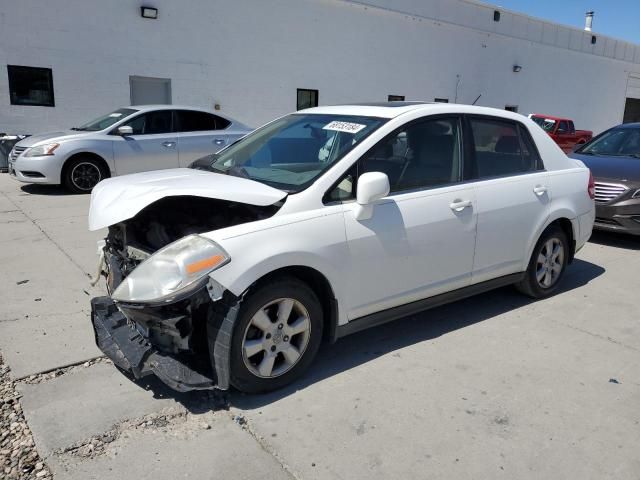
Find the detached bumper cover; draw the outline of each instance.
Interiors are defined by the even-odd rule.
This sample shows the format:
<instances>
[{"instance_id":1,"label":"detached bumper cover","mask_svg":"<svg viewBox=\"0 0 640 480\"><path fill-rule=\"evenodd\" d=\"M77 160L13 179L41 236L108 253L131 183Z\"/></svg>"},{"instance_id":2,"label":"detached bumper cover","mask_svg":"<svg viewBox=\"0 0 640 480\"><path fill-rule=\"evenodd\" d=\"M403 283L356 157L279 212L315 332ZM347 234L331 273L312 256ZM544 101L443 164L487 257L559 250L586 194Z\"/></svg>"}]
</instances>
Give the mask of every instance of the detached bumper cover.
<instances>
[{"instance_id":1,"label":"detached bumper cover","mask_svg":"<svg viewBox=\"0 0 640 480\"><path fill-rule=\"evenodd\" d=\"M109 297L96 297L91 300L91 317L97 346L120 368L130 373L137 379L153 374L170 387L181 392L210 389L215 387L215 380L195 370L186 362L178 358L158 351L131 325Z\"/></svg>"}]
</instances>

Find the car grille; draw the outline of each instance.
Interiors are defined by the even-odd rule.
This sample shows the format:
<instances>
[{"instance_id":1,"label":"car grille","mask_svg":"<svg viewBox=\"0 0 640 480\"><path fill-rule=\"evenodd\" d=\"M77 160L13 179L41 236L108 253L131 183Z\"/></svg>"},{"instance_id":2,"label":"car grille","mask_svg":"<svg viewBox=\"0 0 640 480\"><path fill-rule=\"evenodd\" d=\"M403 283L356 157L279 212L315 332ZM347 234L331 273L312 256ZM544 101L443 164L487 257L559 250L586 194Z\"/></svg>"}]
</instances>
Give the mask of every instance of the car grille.
<instances>
[{"instance_id":1,"label":"car grille","mask_svg":"<svg viewBox=\"0 0 640 480\"><path fill-rule=\"evenodd\" d=\"M15 146L10 153L9 159L13 164L17 158L20 154L26 150L26 147L19 147Z\"/></svg>"},{"instance_id":2,"label":"car grille","mask_svg":"<svg viewBox=\"0 0 640 480\"><path fill-rule=\"evenodd\" d=\"M599 203L606 203L611 201L617 198L627 191L628 187L618 184L614 184L598 182L595 182L595 201Z\"/></svg>"}]
</instances>

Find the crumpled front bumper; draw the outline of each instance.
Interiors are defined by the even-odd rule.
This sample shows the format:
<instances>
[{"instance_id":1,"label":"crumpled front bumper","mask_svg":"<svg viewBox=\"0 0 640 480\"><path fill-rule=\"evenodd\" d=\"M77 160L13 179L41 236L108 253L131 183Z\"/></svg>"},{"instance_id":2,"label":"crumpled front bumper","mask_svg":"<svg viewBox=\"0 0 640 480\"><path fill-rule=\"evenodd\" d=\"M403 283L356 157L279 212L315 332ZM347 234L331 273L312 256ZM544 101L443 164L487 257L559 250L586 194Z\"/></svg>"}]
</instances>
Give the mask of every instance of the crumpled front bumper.
<instances>
[{"instance_id":1,"label":"crumpled front bumper","mask_svg":"<svg viewBox=\"0 0 640 480\"><path fill-rule=\"evenodd\" d=\"M130 373L137 379L153 374L170 387L181 392L216 388L215 374L209 376L196 370L178 355L174 356L159 351L132 326L109 297L96 297L91 300L91 317L97 345L118 367Z\"/></svg>"}]
</instances>

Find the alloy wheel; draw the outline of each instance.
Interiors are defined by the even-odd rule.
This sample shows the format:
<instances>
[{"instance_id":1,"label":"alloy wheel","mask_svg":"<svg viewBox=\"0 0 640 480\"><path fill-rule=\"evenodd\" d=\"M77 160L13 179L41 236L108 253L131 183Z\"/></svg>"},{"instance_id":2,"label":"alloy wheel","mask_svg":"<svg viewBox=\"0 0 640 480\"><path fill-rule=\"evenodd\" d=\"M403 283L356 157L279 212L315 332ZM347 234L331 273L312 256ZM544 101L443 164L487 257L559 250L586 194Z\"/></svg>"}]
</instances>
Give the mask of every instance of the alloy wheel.
<instances>
[{"instance_id":1,"label":"alloy wheel","mask_svg":"<svg viewBox=\"0 0 640 480\"><path fill-rule=\"evenodd\" d=\"M557 282L564 267L564 247L561 241L557 238L551 238L545 242L538 256L536 264L536 279L539 285L543 288L550 288Z\"/></svg>"},{"instance_id":2,"label":"alloy wheel","mask_svg":"<svg viewBox=\"0 0 640 480\"><path fill-rule=\"evenodd\" d=\"M74 186L83 191L90 191L101 179L102 175L98 166L89 162L81 162L74 166L70 176Z\"/></svg>"},{"instance_id":3,"label":"alloy wheel","mask_svg":"<svg viewBox=\"0 0 640 480\"><path fill-rule=\"evenodd\" d=\"M245 366L253 374L262 378L273 378L281 375L292 369L302 357L308 345L311 334L311 320L305 307L297 300L290 298L280 298L265 305L255 312L245 331L242 343L242 355Z\"/></svg>"}]
</instances>

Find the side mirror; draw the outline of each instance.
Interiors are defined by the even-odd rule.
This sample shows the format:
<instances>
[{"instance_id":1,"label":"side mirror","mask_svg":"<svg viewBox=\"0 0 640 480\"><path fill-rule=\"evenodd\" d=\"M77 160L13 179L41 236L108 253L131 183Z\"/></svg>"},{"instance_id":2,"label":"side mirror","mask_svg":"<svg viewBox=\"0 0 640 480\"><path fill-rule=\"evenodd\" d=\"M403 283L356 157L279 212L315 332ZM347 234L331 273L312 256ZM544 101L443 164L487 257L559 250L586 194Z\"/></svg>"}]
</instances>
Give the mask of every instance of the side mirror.
<instances>
[{"instance_id":1,"label":"side mirror","mask_svg":"<svg viewBox=\"0 0 640 480\"><path fill-rule=\"evenodd\" d=\"M131 126L119 126L117 130L118 135L123 136L133 135L133 130Z\"/></svg>"},{"instance_id":2,"label":"side mirror","mask_svg":"<svg viewBox=\"0 0 640 480\"><path fill-rule=\"evenodd\" d=\"M357 220L365 220L371 218L373 213L374 202L383 198L389 194L390 188L389 180L387 175L381 172L369 172L361 175L358 180L357 187L357 208L355 213Z\"/></svg>"}]
</instances>

